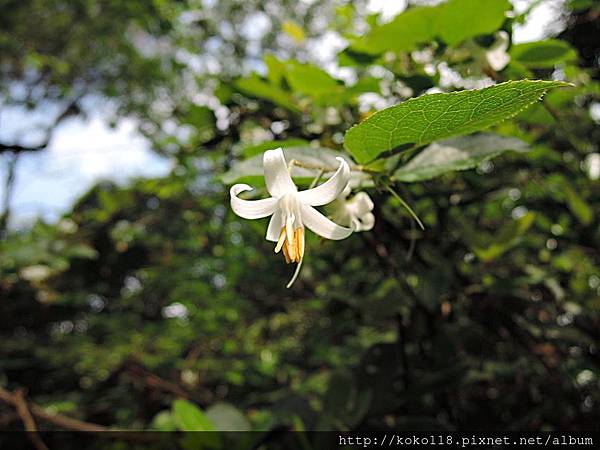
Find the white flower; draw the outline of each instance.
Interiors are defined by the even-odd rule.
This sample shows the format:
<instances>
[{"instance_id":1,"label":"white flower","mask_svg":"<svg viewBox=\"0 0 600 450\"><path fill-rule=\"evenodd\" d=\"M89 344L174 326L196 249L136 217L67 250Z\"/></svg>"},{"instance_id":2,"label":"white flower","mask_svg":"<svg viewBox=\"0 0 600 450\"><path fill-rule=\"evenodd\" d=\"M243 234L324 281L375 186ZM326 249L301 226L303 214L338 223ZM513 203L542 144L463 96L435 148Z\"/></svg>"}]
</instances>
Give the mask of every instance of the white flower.
<instances>
[{"instance_id":1,"label":"white flower","mask_svg":"<svg viewBox=\"0 0 600 450\"><path fill-rule=\"evenodd\" d=\"M507 52L509 44L509 36L507 32L502 30L496 33L496 40L486 52L486 59L490 67L495 71L501 71L510 61L510 57Z\"/></svg>"},{"instance_id":2,"label":"white flower","mask_svg":"<svg viewBox=\"0 0 600 450\"><path fill-rule=\"evenodd\" d=\"M333 215L334 220L343 224L347 224L353 227L355 231L370 231L373 227L375 222L375 218L372 212L374 206L373 202L367 193L363 192L358 193L348 200L351 191L348 186L337 199L335 211Z\"/></svg>"},{"instance_id":3,"label":"white flower","mask_svg":"<svg viewBox=\"0 0 600 450\"><path fill-rule=\"evenodd\" d=\"M248 219L257 219L271 216L265 239L277 243L275 249L276 254L282 249L287 263L297 262L298 266L294 275L287 287L289 288L298 275L303 258L305 245L304 226L326 239L341 240L352 234L353 229L343 227L331 221L313 207L320 206L333 202L347 186L350 175L350 169L344 158L338 157L340 164L336 172L324 183L314 188L299 192L290 175L282 149L267 150L263 156L264 176L267 189L272 197L264 199L251 201L241 199L237 196L242 192L253 189L247 184L237 184L231 187L230 192L232 209L238 216Z\"/></svg>"}]
</instances>

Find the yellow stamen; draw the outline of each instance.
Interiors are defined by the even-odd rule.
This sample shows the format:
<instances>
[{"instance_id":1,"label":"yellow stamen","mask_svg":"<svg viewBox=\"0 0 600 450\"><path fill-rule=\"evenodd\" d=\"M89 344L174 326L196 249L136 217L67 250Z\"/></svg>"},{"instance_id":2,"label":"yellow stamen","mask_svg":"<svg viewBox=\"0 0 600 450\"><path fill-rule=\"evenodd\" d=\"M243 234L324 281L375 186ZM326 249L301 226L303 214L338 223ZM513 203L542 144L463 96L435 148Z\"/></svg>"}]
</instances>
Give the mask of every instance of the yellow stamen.
<instances>
[{"instance_id":1,"label":"yellow stamen","mask_svg":"<svg viewBox=\"0 0 600 450\"><path fill-rule=\"evenodd\" d=\"M286 263L289 264L292 262L289 252L288 247L289 246L285 245L283 247L283 253L285 257Z\"/></svg>"},{"instance_id":2,"label":"yellow stamen","mask_svg":"<svg viewBox=\"0 0 600 450\"><path fill-rule=\"evenodd\" d=\"M282 249L283 243L284 245L286 235L285 230L285 228L282 228L275 250L275 253L280 253L278 252Z\"/></svg>"},{"instance_id":3,"label":"yellow stamen","mask_svg":"<svg viewBox=\"0 0 600 450\"><path fill-rule=\"evenodd\" d=\"M283 249L283 253L288 264L292 262L299 263L304 254L304 228L302 227L297 228L290 232L291 227L283 226L277 244L274 251L277 253Z\"/></svg>"},{"instance_id":4,"label":"yellow stamen","mask_svg":"<svg viewBox=\"0 0 600 450\"><path fill-rule=\"evenodd\" d=\"M298 261L303 257L304 253L304 229L301 227L296 230L295 237L295 245L297 253L297 261Z\"/></svg>"}]
</instances>

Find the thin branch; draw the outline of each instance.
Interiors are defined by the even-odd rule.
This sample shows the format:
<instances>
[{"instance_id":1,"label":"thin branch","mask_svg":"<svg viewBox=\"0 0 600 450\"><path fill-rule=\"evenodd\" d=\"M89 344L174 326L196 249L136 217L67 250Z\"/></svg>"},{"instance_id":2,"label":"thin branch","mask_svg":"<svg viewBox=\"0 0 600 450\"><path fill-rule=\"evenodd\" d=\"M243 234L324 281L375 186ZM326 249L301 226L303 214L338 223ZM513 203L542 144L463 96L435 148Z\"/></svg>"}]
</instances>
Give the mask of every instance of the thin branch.
<instances>
[{"instance_id":1,"label":"thin branch","mask_svg":"<svg viewBox=\"0 0 600 450\"><path fill-rule=\"evenodd\" d=\"M402 314L396 314L397 328L397 342L399 346L400 353L403 367L403 380L406 388L411 382L411 373L410 368L409 361L406 349L406 340L407 342L406 330L403 322L403 318Z\"/></svg>"},{"instance_id":2,"label":"thin branch","mask_svg":"<svg viewBox=\"0 0 600 450\"><path fill-rule=\"evenodd\" d=\"M294 166L303 168L307 169L323 171L323 173L334 172L339 169L336 167L330 167L307 163L294 159L292 159L288 164L288 169L291 171ZM350 170L356 172L361 172L373 174L378 174L379 172L372 170L367 168L362 165L356 165L354 166L350 166Z\"/></svg>"},{"instance_id":3,"label":"thin branch","mask_svg":"<svg viewBox=\"0 0 600 450\"><path fill-rule=\"evenodd\" d=\"M14 154L22 153L27 152L34 152L39 151L45 149L47 145L46 140L42 144L35 146L25 146L13 144L8 144L0 143L0 153L6 152L10 152Z\"/></svg>"},{"instance_id":4,"label":"thin branch","mask_svg":"<svg viewBox=\"0 0 600 450\"><path fill-rule=\"evenodd\" d=\"M131 430L115 429L104 426L86 422L75 419L59 414L50 414L41 407L25 400L21 395L20 399L16 394L11 393L0 386L0 399L14 407L21 416L19 409L25 405L25 409L29 412L31 416L65 429L69 430L82 432L101 433L106 436L109 437L138 442L152 442L157 440L157 436L152 434L132 433Z\"/></svg>"},{"instance_id":5,"label":"thin branch","mask_svg":"<svg viewBox=\"0 0 600 450\"><path fill-rule=\"evenodd\" d=\"M13 403L18 414L22 421L25 428L28 432L28 436L34 446L38 450L49 450L48 448L37 433L37 427L35 422L24 399L24 395L23 390L19 389L12 395Z\"/></svg>"},{"instance_id":6,"label":"thin branch","mask_svg":"<svg viewBox=\"0 0 600 450\"><path fill-rule=\"evenodd\" d=\"M148 387L168 392L180 398L187 399L187 400L191 399L191 395L184 389L180 386L170 381L164 379L152 373L142 366L136 363L132 362L127 365L126 369L128 373L142 381Z\"/></svg>"},{"instance_id":7,"label":"thin branch","mask_svg":"<svg viewBox=\"0 0 600 450\"><path fill-rule=\"evenodd\" d=\"M13 188L15 183L16 169L18 158L18 154L9 155L9 159L7 163L7 174L4 189L4 195L0 212L0 239L3 238L6 233L11 212L11 208L10 206Z\"/></svg>"},{"instance_id":8,"label":"thin branch","mask_svg":"<svg viewBox=\"0 0 600 450\"><path fill-rule=\"evenodd\" d=\"M53 122L45 129L45 138L41 143L35 146L25 146L17 144L12 144L0 143L0 153L9 153L16 154L28 152L35 152L43 150L48 146L55 128L64 120L68 118L79 114L82 112L79 106L79 102L84 94L81 93L68 102L68 103L59 115L57 115Z\"/></svg>"}]
</instances>

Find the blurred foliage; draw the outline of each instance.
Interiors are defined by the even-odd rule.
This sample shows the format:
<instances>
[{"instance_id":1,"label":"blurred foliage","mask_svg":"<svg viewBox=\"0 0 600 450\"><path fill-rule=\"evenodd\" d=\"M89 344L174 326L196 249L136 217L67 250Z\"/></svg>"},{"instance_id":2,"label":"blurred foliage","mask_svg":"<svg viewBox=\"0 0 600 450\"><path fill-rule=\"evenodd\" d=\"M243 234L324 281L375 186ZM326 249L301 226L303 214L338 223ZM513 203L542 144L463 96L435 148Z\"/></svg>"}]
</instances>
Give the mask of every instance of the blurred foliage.
<instances>
[{"instance_id":1,"label":"blurred foliage","mask_svg":"<svg viewBox=\"0 0 600 450\"><path fill-rule=\"evenodd\" d=\"M29 230L16 230L0 243L0 384L10 390L26 386L30 399L48 410L95 423L136 430L272 430L451 429L595 430L600 422L600 184L598 143L599 47L588 39L600 13L596 2L568 1L564 31L551 39L507 48L511 62L499 69L489 55L499 29L511 34L520 19L503 0L480 12L483 2L454 0L437 7L412 6L387 24L367 13L362 2L189 2L3 1L0 38L1 93L9 98L15 84L31 84L32 106L81 88L120 100L120 115L135 114L157 151L174 156L175 166L168 178L137 180L124 187L105 182L92 187L57 224L38 222ZM568 81L575 87L550 91L542 102L491 128L492 133L454 139L388 155L372 167L382 173L367 190L375 202L376 228L335 243L308 236L306 265L294 288L284 289L290 270L263 239L267 221L240 220L231 212L223 174L278 143L295 152L343 151L344 132L376 110L425 93L451 91L524 78ZM396 188L424 222L425 230L418 229L398 199L381 188L387 174L398 170ZM317 59L314 53L332 35L348 40L331 66ZM143 32L144 42L165 43L163 51L148 59L136 44L132 29ZM445 27L411 29L411 35L397 34L406 23L423 24L432 16ZM435 144L443 150L444 171L429 167ZM247 27L256 26L266 16L270 27L257 41ZM208 448L230 448L216 435ZM182 447L197 448L198 442L183 440Z\"/></svg>"}]
</instances>

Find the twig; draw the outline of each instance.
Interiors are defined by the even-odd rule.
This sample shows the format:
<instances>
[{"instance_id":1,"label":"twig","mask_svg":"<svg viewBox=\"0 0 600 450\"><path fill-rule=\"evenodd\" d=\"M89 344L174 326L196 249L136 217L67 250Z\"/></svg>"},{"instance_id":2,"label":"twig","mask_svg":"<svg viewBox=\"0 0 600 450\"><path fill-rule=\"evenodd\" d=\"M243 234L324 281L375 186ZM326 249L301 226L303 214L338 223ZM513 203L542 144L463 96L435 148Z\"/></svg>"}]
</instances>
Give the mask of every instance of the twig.
<instances>
[{"instance_id":1,"label":"twig","mask_svg":"<svg viewBox=\"0 0 600 450\"><path fill-rule=\"evenodd\" d=\"M406 332L403 321L403 317L400 313L396 314L397 326L397 344L398 342L403 368L403 379L406 388L410 384L411 378L410 367L408 357L406 350L406 343L407 339Z\"/></svg>"},{"instance_id":2,"label":"twig","mask_svg":"<svg viewBox=\"0 0 600 450\"><path fill-rule=\"evenodd\" d=\"M17 412L23 423L25 428L29 432L28 436L34 446L38 450L48 450L48 448L37 433L37 427L35 422L24 399L24 395L23 390L19 389L12 395L13 403Z\"/></svg>"},{"instance_id":3,"label":"twig","mask_svg":"<svg viewBox=\"0 0 600 450\"><path fill-rule=\"evenodd\" d=\"M22 394L18 398L18 394L14 394L0 387L0 400L12 405L17 410L29 432L28 426L19 409L23 410L23 404L32 421L34 417L68 430L83 432L100 433L109 437L138 442L155 442L159 436L152 434L133 433L129 430L108 428L108 427L82 421L65 416L61 414L50 414L40 407L31 402L27 403ZM41 450L42 447L37 447ZM33 425L35 428L35 421Z\"/></svg>"},{"instance_id":4,"label":"twig","mask_svg":"<svg viewBox=\"0 0 600 450\"><path fill-rule=\"evenodd\" d=\"M3 238L6 233L11 212L11 202L12 192L15 184L16 168L19 155L15 153L9 156L9 159L7 165L7 172L4 190L4 196L2 202L2 208L0 212L0 239Z\"/></svg>"},{"instance_id":5,"label":"twig","mask_svg":"<svg viewBox=\"0 0 600 450\"><path fill-rule=\"evenodd\" d=\"M313 170L320 170L324 172L322 173L335 172L338 168L330 167L307 163L294 159L292 159L288 164L288 168L290 172L294 166ZM356 165L354 166L350 166L350 170L356 172L361 172L373 174L378 174L379 172L372 170L367 168L362 165Z\"/></svg>"},{"instance_id":6,"label":"twig","mask_svg":"<svg viewBox=\"0 0 600 450\"><path fill-rule=\"evenodd\" d=\"M139 378L149 387L165 391L173 394L178 397L189 400L191 396L187 391L180 386L174 383L164 379L152 373L142 366L133 362L128 364L127 371L132 375Z\"/></svg>"}]
</instances>

